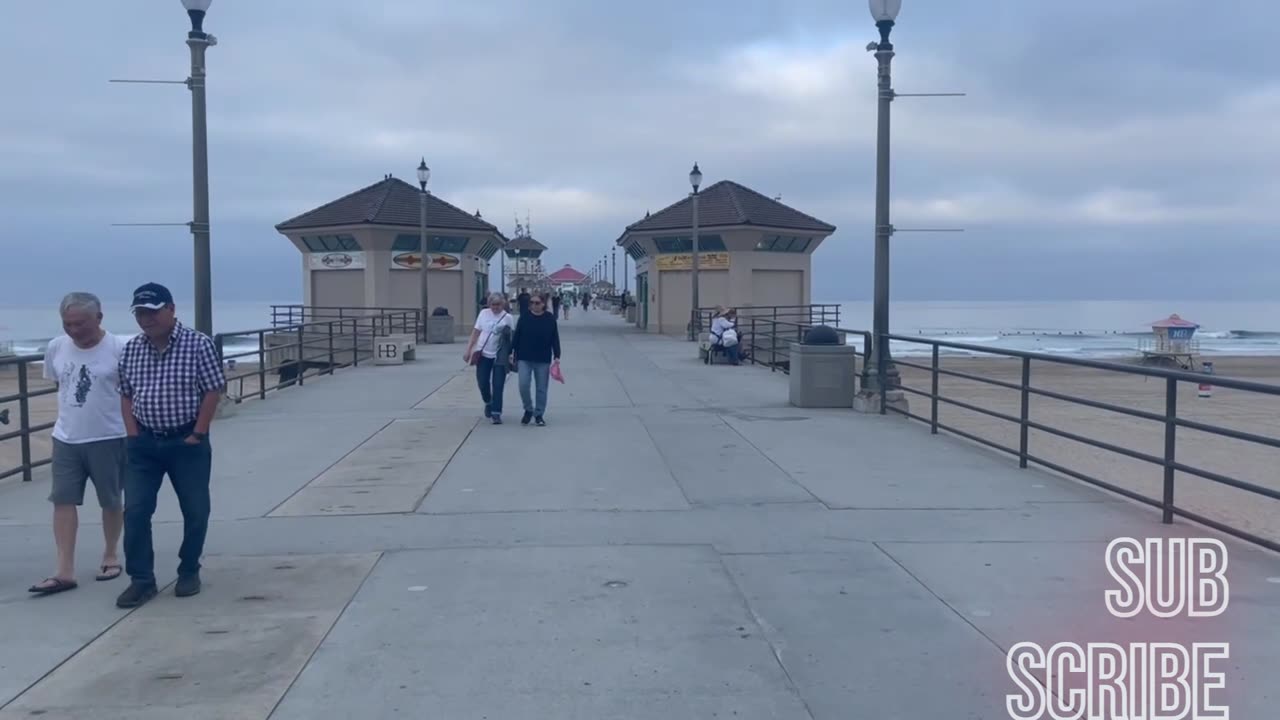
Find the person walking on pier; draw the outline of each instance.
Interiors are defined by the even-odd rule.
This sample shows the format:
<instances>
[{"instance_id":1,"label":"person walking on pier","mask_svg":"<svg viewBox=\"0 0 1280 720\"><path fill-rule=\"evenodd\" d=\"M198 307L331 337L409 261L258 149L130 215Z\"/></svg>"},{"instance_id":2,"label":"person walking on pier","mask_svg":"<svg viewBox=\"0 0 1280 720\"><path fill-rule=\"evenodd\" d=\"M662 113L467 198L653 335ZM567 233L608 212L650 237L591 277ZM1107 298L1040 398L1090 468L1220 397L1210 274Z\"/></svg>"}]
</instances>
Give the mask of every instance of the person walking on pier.
<instances>
[{"instance_id":1,"label":"person walking on pier","mask_svg":"<svg viewBox=\"0 0 1280 720\"><path fill-rule=\"evenodd\" d=\"M525 288L521 288L517 297L518 309L521 316L527 314L529 307L529 302L531 295Z\"/></svg>"},{"instance_id":2,"label":"person walking on pier","mask_svg":"<svg viewBox=\"0 0 1280 720\"><path fill-rule=\"evenodd\" d=\"M197 594L201 589L200 564L207 533L210 510L210 481L212 458L209 430L226 383L215 345L209 337L178 322L171 292L161 284L149 283L135 290L131 307L142 332L126 343L120 363L121 409L128 436L128 456L125 480L124 546L131 585L117 598L117 607L133 609L157 595L152 537L152 520L159 491L167 474L177 497L184 525L175 595L185 597Z\"/></svg>"},{"instance_id":3,"label":"person walking on pier","mask_svg":"<svg viewBox=\"0 0 1280 720\"><path fill-rule=\"evenodd\" d=\"M101 302L90 293L72 292L61 301L60 313L65 334L50 341L44 355L43 376L57 384L58 412L52 435L52 483L49 499L53 506L53 528L58 563L54 575L32 586L29 591L43 596L77 588L74 565L78 518L78 506L82 505L88 479L92 479L102 514L104 549L96 580L112 580L123 572L117 553L123 522L122 484L126 454L126 428L120 412L119 385L119 363L126 341L102 329Z\"/></svg>"},{"instance_id":4,"label":"person walking on pier","mask_svg":"<svg viewBox=\"0 0 1280 720\"><path fill-rule=\"evenodd\" d=\"M479 313L464 355L465 361L476 367L477 382L484 405L484 415L495 424L502 424L503 397L508 366L505 361L511 353L511 339L515 326L515 321L505 309L505 302L500 294L492 293L488 299L488 307ZM523 291L520 297L528 297Z\"/></svg>"},{"instance_id":5,"label":"person walking on pier","mask_svg":"<svg viewBox=\"0 0 1280 720\"><path fill-rule=\"evenodd\" d=\"M530 304L530 314L522 317L516 327L512 343L512 358L517 365L519 376L519 386L524 412L520 423L527 426L532 419L538 426L545 426L544 412L546 408L551 366L560 361L561 349L556 317L548 312L544 300L535 297ZM536 402L531 395L531 385L536 380Z\"/></svg>"},{"instance_id":6,"label":"person walking on pier","mask_svg":"<svg viewBox=\"0 0 1280 720\"><path fill-rule=\"evenodd\" d=\"M552 313L555 318L559 318L563 301L563 297L561 291L556 291L552 296Z\"/></svg>"}]
</instances>

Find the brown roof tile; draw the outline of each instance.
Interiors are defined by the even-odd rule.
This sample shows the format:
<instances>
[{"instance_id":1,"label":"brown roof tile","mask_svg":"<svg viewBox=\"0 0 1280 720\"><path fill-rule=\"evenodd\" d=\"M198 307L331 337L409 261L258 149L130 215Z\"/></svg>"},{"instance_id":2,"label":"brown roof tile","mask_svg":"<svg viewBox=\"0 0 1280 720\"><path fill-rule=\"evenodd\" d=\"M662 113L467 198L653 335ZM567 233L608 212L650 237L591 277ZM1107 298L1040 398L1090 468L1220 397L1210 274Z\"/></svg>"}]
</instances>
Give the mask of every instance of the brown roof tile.
<instances>
[{"instance_id":1,"label":"brown roof tile","mask_svg":"<svg viewBox=\"0 0 1280 720\"><path fill-rule=\"evenodd\" d=\"M741 225L753 225L814 232L833 233L836 227L792 208L733 181L723 180L703 189L699 195L699 228L708 228ZM688 229L692 226L692 198L687 197L626 227L628 232L641 232Z\"/></svg>"},{"instance_id":2,"label":"brown roof tile","mask_svg":"<svg viewBox=\"0 0 1280 720\"><path fill-rule=\"evenodd\" d=\"M398 178L388 177L379 182L356 191L277 225L279 231L367 224L418 227L420 220L420 208L419 189ZM491 232L503 237L495 226L442 200L434 194L429 196L427 209L429 226L434 229L449 229Z\"/></svg>"}]
</instances>

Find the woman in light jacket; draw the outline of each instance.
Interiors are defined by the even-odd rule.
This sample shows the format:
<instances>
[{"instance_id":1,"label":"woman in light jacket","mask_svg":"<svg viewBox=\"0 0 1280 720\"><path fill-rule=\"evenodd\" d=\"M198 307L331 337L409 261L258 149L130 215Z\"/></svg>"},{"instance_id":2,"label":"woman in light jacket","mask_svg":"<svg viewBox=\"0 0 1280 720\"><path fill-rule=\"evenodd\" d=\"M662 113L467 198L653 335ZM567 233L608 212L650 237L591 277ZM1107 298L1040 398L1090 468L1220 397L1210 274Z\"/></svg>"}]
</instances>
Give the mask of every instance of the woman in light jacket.
<instances>
[{"instance_id":1,"label":"woman in light jacket","mask_svg":"<svg viewBox=\"0 0 1280 720\"><path fill-rule=\"evenodd\" d=\"M488 298L488 307L480 311L464 354L464 360L476 367L477 382L484 405L484 413L495 425L502 424L503 396L508 368L506 361L510 353L512 335L515 321L506 309L506 299L499 293L491 293Z\"/></svg>"},{"instance_id":2,"label":"woman in light jacket","mask_svg":"<svg viewBox=\"0 0 1280 720\"><path fill-rule=\"evenodd\" d=\"M519 387L524 411L521 422L526 425L533 419L538 426L546 426L544 418L551 366L560 361L561 351L557 320L553 313L549 312L544 299L536 297L531 300L529 314L521 316L514 333L512 343L512 357L517 366L519 375ZM531 396L531 381L536 381L536 402Z\"/></svg>"}]
</instances>

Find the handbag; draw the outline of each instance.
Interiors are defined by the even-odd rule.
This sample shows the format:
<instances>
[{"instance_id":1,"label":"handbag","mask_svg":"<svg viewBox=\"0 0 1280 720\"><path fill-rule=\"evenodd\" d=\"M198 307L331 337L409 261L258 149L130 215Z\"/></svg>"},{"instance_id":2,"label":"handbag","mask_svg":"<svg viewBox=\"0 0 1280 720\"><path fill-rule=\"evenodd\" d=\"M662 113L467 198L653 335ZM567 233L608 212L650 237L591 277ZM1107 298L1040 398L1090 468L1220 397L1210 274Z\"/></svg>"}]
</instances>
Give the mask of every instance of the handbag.
<instances>
[{"instance_id":1,"label":"handbag","mask_svg":"<svg viewBox=\"0 0 1280 720\"><path fill-rule=\"evenodd\" d=\"M493 326L484 337L483 341L477 343L476 348L471 354L469 362L470 366L478 366L483 355L482 351L489 339L493 335L493 330L497 328L507 316L507 313L504 311L503 315L495 322Z\"/></svg>"},{"instance_id":2,"label":"handbag","mask_svg":"<svg viewBox=\"0 0 1280 720\"><path fill-rule=\"evenodd\" d=\"M561 369L559 360L557 360L551 365L549 373L552 379L562 384L565 382L563 374Z\"/></svg>"}]
</instances>

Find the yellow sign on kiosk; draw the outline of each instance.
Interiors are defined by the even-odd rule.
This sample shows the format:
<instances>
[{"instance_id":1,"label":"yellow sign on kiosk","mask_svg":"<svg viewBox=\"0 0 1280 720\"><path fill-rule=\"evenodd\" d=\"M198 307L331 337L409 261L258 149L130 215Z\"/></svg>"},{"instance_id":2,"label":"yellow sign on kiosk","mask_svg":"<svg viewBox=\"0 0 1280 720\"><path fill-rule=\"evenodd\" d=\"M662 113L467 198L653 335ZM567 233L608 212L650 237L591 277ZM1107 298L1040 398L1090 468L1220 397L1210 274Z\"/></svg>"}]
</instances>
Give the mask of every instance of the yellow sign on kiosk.
<instances>
[{"instance_id":1,"label":"yellow sign on kiosk","mask_svg":"<svg viewBox=\"0 0 1280 720\"><path fill-rule=\"evenodd\" d=\"M657 270L662 271L692 270L692 253L676 253L674 254L658 254L656 259ZM731 255L727 252L704 252L699 254L699 270L724 270L729 268Z\"/></svg>"}]
</instances>

